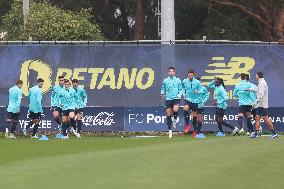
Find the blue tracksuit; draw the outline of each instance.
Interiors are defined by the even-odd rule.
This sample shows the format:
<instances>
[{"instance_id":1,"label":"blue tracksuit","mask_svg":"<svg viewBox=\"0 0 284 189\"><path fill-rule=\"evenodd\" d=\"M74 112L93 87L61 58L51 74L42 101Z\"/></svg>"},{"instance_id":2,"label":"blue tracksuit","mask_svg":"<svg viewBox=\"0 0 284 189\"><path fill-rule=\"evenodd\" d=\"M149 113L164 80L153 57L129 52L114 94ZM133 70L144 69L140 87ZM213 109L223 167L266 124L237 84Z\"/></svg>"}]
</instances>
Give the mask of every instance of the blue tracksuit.
<instances>
[{"instance_id":1,"label":"blue tracksuit","mask_svg":"<svg viewBox=\"0 0 284 189\"><path fill-rule=\"evenodd\" d=\"M223 86L222 85L220 86L216 86L215 89L215 93L217 100L217 107L222 109L226 109L227 108L227 104L228 96Z\"/></svg>"},{"instance_id":2,"label":"blue tracksuit","mask_svg":"<svg viewBox=\"0 0 284 189\"><path fill-rule=\"evenodd\" d=\"M202 108L206 105L205 104L209 98L209 93L207 89L205 88L207 87L201 86L201 88L198 92L198 108Z\"/></svg>"},{"instance_id":3,"label":"blue tracksuit","mask_svg":"<svg viewBox=\"0 0 284 189\"><path fill-rule=\"evenodd\" d=\"M213 81L209 82L207 86L209 87L207 88L215 89L216 85L215 87L215 80L211 80Z\"/></svg>"},{"instance_id":4,"label":"blue tracksuit","mask_svg":"<svg viewBox=\"0 0 284 189\"><path fill-rule=\"evenodd\" d=\"M234 90L233 92L233 96L238 98L239 106L246 105L252 105L253 103L251 101L251 95L249 91L245 91L245 90L250 89L251 85L252 84L246 81L247 80L242 80L241 82L236 85Z\"/></svg>"},{"instance_id":5,"label":"blue tracksuit","mask_svg":"<svg viewBox=\"0 0 284 189\"><path fill-rule=\"evenodd\" d=\"M212 80L207 86L212 89L214 89L215 96L217 100L217 107L222 109L226 109L227 108L227 104L228 96L223 86L222 85L220 86L216 86L215 84L215 80Z\"/></svg>"},{"instance_id":6,"label":"blue tracksuit","mask_svg":"<svg viewBox=\"0 0 284 189\"><path fill-rule=\"evenodd\" d=\"M16 86L9 88L9 102L8 106L7 111L12 113L16 113L20 112L21 101L22 97L22 89L17 86Z\"/></svg>"},{"instance_id":7,"label":"blue tracksuit","mask_svg":"<svg viewBox=\"0 0 284 189\"><path fill-rule=\"evenodd\" d=\"M76 87L78 88L74 88L75 92L76 92L75 101L76 105L76 109L82 108L86 107L87 101L87 95L86 91L82 88L80 87Z\"/></svg>"},{"instance_id":8,"label":"blue tracksuit","mask_svg":"<svg viewBox=\"0 0 284 189\"><path fill-rule=\"evenodd\" d=\"M174 75L174 77L169 77L163 80L163 83L161 89L161 94L166 96L166 100L171 100L180 99L182 95L182 86L181 81L178 77L177 79Z\"/></svg>"},{"instance_id":9,"label":"blue tracksuit","mask_svg":"<svg viewBox=\"0 0 284 189\"><path fill-rule=\"evenodd\" d=\"M258 87L255 85L249 82L250 86L250 89L253 89L255 91L250 91L250 101L252 102L250 102L252 106L256 101L257 97L257 91Z\"/></svg>"},{"instance_id":10,"label":"blue tracksuit","mask_svg":"<svg viewBox=\"0 0 284 189\"><path fill-rule=\"evenodd\" d=\"M75 110L76 106L76 91L72 88L66 89L66 88L60 92L60 103L63 111L64 110Z\"/></svg>"},{"instance_id":11,"label":"blue tracksuit","mask_svg":"<svg viewBox=\"0 0 284 189\"><path fill-rule=\"evenodd\" d=\"M39 113L43 112L42 103L42 92L38 85L35 86L30 89L28 97L29 97L29 111L35 113Z\"/></svg>"},{"instance_id":12,"label":"blue tracksuit","mask_svg":"<svg viewBox=\"0 0 284 189\"><path fill-rule=\"evenodd\" d=\"M64 86L56 85L52 88L51 101L51 106L54 107L60 107L60 92L64 90L65 89Z\"/></svg>"},{"instance_id":13,"label":"blue tracksuit","mask_svg":"<svg viewBox=\"0 0 284 189\"><path fill-rule=\"evenodd\" d=\"M198 97L199 95L195 93L195 90L199 91L200 90L202 86L199 80L198 80L194 78L191 80L190 81L187 77L187 79L184 79L182 82L183 91L183 95L184 95L186 100L193 103L197 103L199 102Z\"/></svg>"}]
</instances>

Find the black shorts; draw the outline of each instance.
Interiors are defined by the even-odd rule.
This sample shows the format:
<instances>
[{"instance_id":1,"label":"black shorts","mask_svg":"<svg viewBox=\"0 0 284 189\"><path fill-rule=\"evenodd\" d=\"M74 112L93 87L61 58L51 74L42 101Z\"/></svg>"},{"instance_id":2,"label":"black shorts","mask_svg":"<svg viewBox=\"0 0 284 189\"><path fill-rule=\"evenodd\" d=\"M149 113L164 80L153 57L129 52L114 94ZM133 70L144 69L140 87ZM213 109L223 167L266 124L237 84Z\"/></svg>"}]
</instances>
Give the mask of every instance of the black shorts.
<instances>
[{"instance_id":1,"label":"black shorts","mask_svg":"<svg viewBox=\"0 0 284 189\"><path fill-rule=\"evenodd\" d=\"M19 120L20 114L20 113L7 112L6 115L6 119L15 120Z\"/></svg>"},{"instance_id":2,"label":"black shorts","mask_svg":"<svg viewBox=\"0 0 284 189\"><path fill-rule=\"evenodd\" d=\"M52 108L53 112L58 111L61 116L62 113L62 108L61 107L53 106Z\"/></svg>"},{"instance_id":3,"label":"black shorts","mask_svg":"<svg viewBox=\"0 0 284 189\"><path fill-rule=\"evenodd\" d=\"M200 108L198 108L197 111L198 114L204 114L204 107Z\"/></svg>"},{"instance_id":4,"label":"black shorts","mask_svg":"<svg viewBox=\"0 0 284 189\"><path fill-rule=\"evenodd\" d=\"M251 112L251 113L253 116L254 119L256 116L256 110L253 108Z\"/></svg>"},{"instance_id":5,"label":"black shorts","mask_svg":"<svg viewBox=\"0 0 284 189\"><path fill-rule=\"evenodd\" d=\"M251 113L252 109L252 106L250 105L243 105L239 106L239 113L243 113L245 115L247 113Z\"/></svg>"},{"instance_id":6,"label":"black shorts","mask_svg":"<svg viewBox=\"0 0 284 189\"><path fill-rule=\"evenodd\" d=\"M29 112L29 118L32 119L36 119L40 120L41 118L41 112L36 113L32 112Z\"/></svg>"},{"instance_id":7,"label":"black shorts","mask_svg":"<svg viewBox=\"0 0 284 189\"><path fill-rule=\"evenodd\" d=\"M168 109L169 108L173 108L175 104L176 105L179 105L180 103L180 99L176 99L172 100L166 100L165 103L165 108Z\"/></svg>"},{"instance_id":8,"label":"black shorts","mask_svg":"<svg viewBox=\"0 0 284 189\"><path fill-rule=\"evenodd\" d=\"M69 113L74 112L76 111L73 109L69 109L67 110L62 110L62 116L69 116Z\"/></svg>"},{"instance_id":9,"label":"black shorts","mask_svg":"<svg viewBox=\"0 0 284 189\"><path fill-rule=\"evenodd\" d=\"M225 114L225 110L227 109L218 108L217 106L216 111L216 117L223 117Z\"/></svg>"},{"instance_id":10,"label":"black shorts","mask_svg":"<svg viewBox=\"0 0 284 189\"><path fill-rule=\"evenodd\" d=\"M255 109L255 114L257 115L264 116L268 116L268 109L267 108L259 107Z\"/></svg>"},{"instance_id":11,"label":"black shorts","mask_svg":"<svg viewBox=\"0 0 284 189\"><path fill-rule=\"evenodd\" d=\"M77 108L79 109L75 109L75 114L83 114L84 110L84 108Z\"/></svg>"},{"instance_id":12,"label":"black shorts","mask_svg":"<svg viewBox=\"0 0 284 189\"><path fill-rule=\"evenodd\" d=\"M188 105L190 110L194 111L192 112L197 112L198 110L198 103L193 103L187 100L185 100L185 105Z\"/></svg>"}]
</instances>

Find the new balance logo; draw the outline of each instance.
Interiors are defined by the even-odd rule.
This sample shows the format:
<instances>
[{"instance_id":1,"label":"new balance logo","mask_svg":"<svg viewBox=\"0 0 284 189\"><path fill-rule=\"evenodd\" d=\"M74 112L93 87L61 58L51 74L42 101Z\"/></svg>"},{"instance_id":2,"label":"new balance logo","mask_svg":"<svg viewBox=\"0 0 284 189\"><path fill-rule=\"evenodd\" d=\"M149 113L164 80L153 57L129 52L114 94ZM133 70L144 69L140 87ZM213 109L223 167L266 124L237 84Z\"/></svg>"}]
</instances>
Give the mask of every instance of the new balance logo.
<instances>
[{"instance_id":1,"label":"new balance logo","mask_svg":"<svg viewBox=\"0 0 284 189\"><path fill-rule=\"evenodd\" d=\"M205 72L207 75L201 77L201 79L205 85L206 85L216 77L219 77L223 79L226 85L235 85L240 82L240 74L243 73L250 74L250 72L253 68L255 65L255 61L253 58L247 57L232 57L228 63L225 63L225 57L212 57L212 61L213 62L208 65L209 69L206 69Z\"/></svg>"}]
</instances>

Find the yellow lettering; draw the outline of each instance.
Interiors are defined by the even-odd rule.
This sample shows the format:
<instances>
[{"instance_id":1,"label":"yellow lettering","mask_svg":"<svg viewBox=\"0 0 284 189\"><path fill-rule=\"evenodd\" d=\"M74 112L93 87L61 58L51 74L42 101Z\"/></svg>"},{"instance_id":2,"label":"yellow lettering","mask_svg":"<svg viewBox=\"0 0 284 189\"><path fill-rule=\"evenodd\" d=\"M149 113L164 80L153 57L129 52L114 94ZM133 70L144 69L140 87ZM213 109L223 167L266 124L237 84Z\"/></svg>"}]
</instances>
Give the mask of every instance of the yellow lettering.
<instances>
[{"instance_id":1,"label":"yellow lettering","mask_svg":"<svg viewBox=\"0 0 284 189\"><path fill-rule=\"evenodd\" d=\"M92 78L90 84L90 89L95 89L97 81L98 75L99 73L103 73L104 72L104 68L90 68L87 70L89 71L87 72L92 74Z\"/></svg>"},{"instance_id":2,"label":"yellow lettering","mask_svg":"<svg viewBox=\"0 0 284 189\"><path fill-rule=\"evenodd\" d=\"M121 68L120 70L118 79L117 84L117 89L121 89L123 81L124 81L125 85L125 88L128 89L133 89L135 83L135 79L137 72L137 68L133 68L131 74L130 79L129 76L128 69L126 68Z\"/></svg>"},{"instance_id":3,"label":"yellow lettering","mask_svg":"<svg viewBox=\"0 0 284 189\"><path fill-rule=\"evenodd\" d=\"M152 85L154 81L154 71L150 68L144 68L140 70L137 75L136 80L136 84L139 89L146 89L152 86ZM148 74L148 79L146 83L144 85L143 82L143 78L144 74Z\"/></svg>"},{"instance_id":4,"label":"yellow lettering","mask_svg":"<svg viewBox=\"0 0 284 189\"><path fill-rule=\"evenodd\" d=\"M97 88L98 89L102 89L105 85L109 85L111 89L115 89L116 88L115 83L115 79L114 68L110 68L106 69L106 70Z\"/></svg>"}]
</instances>

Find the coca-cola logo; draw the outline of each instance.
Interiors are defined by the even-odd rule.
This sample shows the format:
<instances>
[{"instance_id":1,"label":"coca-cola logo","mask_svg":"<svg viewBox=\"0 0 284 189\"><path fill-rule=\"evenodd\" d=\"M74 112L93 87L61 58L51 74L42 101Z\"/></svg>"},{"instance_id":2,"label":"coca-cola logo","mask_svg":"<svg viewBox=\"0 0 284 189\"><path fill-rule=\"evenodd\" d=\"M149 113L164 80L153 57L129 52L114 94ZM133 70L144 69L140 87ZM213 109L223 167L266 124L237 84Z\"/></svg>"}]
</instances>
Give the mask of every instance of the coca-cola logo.
<instances>
[{"instance_id":1,"label":"coca-cola logo","mask_svg":"<svg viewBox=\"0 0 284 189\"><path fill-rule=\"evenodd\" d=\"M101 112L96 115L87 115L83 116L82 121L84 125L89 126L97 126L95 125L104 126L113 126L111 125L115 124L114 117L115 115L112 111L111 113L107 112Z\"/></svg>"}]
</instances>

